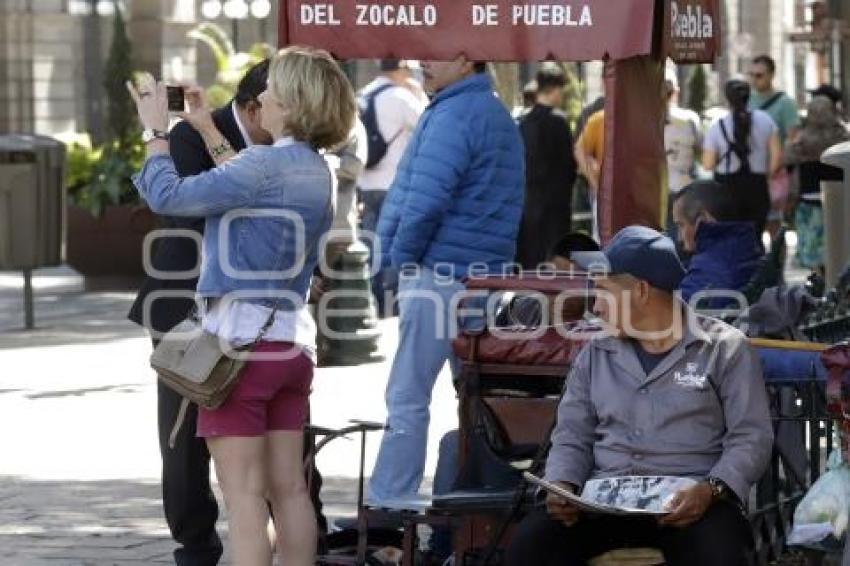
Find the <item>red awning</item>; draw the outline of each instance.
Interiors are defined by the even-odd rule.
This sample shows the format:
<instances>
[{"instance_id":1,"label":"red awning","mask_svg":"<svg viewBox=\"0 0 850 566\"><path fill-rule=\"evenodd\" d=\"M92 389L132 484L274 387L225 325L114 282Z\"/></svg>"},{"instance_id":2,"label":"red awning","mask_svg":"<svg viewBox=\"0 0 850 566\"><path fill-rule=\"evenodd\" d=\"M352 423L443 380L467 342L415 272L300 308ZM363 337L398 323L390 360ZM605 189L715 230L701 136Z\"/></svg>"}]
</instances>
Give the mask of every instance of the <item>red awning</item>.
<instances>
[{"instance_id":1,"label":"red awning","mask_svg":"<svg viewBox=\"0 0 850 566\"><path fill-rule=\"evenodd\" d=\"M651 54L654 44L655 0L354 0L287 0L281 14L280 31L281 45L305 44L323 47L342 59L363 58L391 58L451 60L464 53L471 60L494 61L573 60L619 59ZM696 0L682 0L690 4Z\"/></svg>"}]
</instances>

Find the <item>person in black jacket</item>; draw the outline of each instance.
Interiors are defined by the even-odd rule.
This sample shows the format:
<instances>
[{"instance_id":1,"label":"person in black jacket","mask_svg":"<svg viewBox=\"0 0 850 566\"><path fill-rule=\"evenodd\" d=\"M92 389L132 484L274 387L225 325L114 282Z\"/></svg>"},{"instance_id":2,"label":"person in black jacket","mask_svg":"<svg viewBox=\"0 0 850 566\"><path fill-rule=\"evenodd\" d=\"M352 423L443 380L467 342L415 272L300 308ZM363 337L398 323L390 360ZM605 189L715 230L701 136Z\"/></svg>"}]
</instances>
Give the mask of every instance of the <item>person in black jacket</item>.
<instances>
[{"instance_id":1,"label":"person in black jacket","mask_svg":"<svg viewBox=\"0 0 850 566\"><path fill-rule=\"evenodd\" d=\"M563 70L557 64L544 64L537 74L536 82L538 87L536 105L519 121L526 152L526 181L524 211L517 243L516 261L525 269L534 269L547 259L547 253L563 236L571 231L572 199L572 188L576 178L576 165L573 150L574 143L568 120L565 114L559 109L566 80Z\"/></svg>"},{"instance_id":2,"label":"person in black jacket","mask_svg":"<svg viewBox=\"0 0 850 566\"><path fill-rule=\"evenodd\" d=\"M174 557L178 566L217 565L223 551L222 544L214 526L218 517L218 507L210 485L210 457L204 439L196 438L196 406L192 404L176 437L173 449L169 447L169 438L175 423L182 400L182 396L158 382L158 421L160 448L163 463L162 474L162 495L166 520L173 537L182 547L175 550ZM154 347L157 343L156 335L170 330L190 314L195 305L193 297L200 268L199 250L205 222L203 218L163 217L161 223L163 228L189 231L187 236L157 238L151 263L156 273L148 273L128 316L133 321L154 332ZM239 84L233 102L213 112L213 119L218 129L236 152L240 151L250 144L271 144L271 135L261 128L259 95L266 89L269 61L265 60L251 68ZM192 176L214 168L215 164L199 133L184 120L173 127L169 135L170 154L180 176ZM162 272L172 273L171 277L161 277ZM194 271L194 275L187 277L181 275Z\"/></svg>"}]
</instances>

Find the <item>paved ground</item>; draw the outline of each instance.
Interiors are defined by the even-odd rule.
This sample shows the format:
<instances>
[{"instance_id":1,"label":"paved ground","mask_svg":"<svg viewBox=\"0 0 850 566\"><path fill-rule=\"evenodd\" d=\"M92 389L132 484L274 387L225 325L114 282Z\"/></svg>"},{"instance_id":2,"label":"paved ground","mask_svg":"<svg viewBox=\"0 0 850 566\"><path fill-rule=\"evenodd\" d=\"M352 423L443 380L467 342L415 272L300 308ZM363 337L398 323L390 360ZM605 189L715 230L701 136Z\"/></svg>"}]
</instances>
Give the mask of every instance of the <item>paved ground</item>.
<instances>
[{"instance_id":1,"label":"paved ground","mask_svg":"<svg viewBox=\"0 0 850 566\"><path fill-rule=\"evenodd\" d=\"M65 270L48 270L36 279L36 331L24 331L19 276L0 272L0 465L0 565L83 564L103 565L169 563L173 547L161 516L158 485L159 457L156 436L154 375L147 366L150 344L144 332L123 318L133 297L129 292L83 293L81 280ZM314 386L313 407L316 423L327 426L344 425L349 418L384 420L383 392L388 372L388 362L358 367L319 369ZM331 516L353 515L359 447L357 442L340 440L320 455L318 465L327 479L323 497ZM435 392L428 470L434 470L438 437L456 424L454 392L446 375ZM383 323L382 351L390 354L396 346L395 319ZM371 470L378 444L375 436L368 446L367 470Z\"/></svg>"}]
</instances>

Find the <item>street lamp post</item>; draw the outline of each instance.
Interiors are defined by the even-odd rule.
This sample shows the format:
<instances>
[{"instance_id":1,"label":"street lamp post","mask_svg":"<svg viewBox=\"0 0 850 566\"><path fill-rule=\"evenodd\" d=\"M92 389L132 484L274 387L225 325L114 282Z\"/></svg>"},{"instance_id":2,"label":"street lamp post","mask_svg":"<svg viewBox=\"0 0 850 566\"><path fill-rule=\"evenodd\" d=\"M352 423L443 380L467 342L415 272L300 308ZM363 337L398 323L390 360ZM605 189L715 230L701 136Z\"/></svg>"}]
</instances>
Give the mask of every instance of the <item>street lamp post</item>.
<instances>
[{"instance_id":1,"label":"street lamp post","mask_svg":"<svg viewBox=\"0 0 850 566\"><path fill-rule=\"evenodd\" d=\"M252 17L259 20L265 20L269 15L272 7L270 0L205 0L201 6L201 13L205 19L214 20L223 16L231 22L231 33L234 49L238 51L239 47L238 34L238 21Z\"/></svg>"}]
</instances>

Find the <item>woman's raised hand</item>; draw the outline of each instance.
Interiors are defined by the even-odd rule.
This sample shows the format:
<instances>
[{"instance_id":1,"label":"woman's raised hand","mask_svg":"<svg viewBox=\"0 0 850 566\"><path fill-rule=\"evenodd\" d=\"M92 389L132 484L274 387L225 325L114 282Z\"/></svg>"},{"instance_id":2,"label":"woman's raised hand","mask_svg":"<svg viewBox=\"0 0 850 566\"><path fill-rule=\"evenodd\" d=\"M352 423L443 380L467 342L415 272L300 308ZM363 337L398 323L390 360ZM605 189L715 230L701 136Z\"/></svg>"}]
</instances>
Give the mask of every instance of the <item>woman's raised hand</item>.
<instances>
[{"instance_id":1,"label":"woman's raised hand","mask_svg":"<svg viewBox=\"0 0 850 566\"><path fill-rule=\"evenodd\" d=\"M166 88L164 83L156 81L150 73L141 73L135 86L131 81L127 81L127 88L136 105L141 124L146 129L152 129L160 131L167 131L169 122L168 113L168 104Z\"/></svg>"},{"instance_id":2,"label":"woman's raised hand","mask_svg":"<svg viewBox=\"0 0 850 566\"><path fill-rule=\"evenodd\" d=\"M188 122L196 131L201 132L208 131L215 128L211 112L206 102L205 97L201 88L197 86L187 86L185 89L185 95L188 111L177 114L180 118Z\"/></svg>"}]
</instances>

